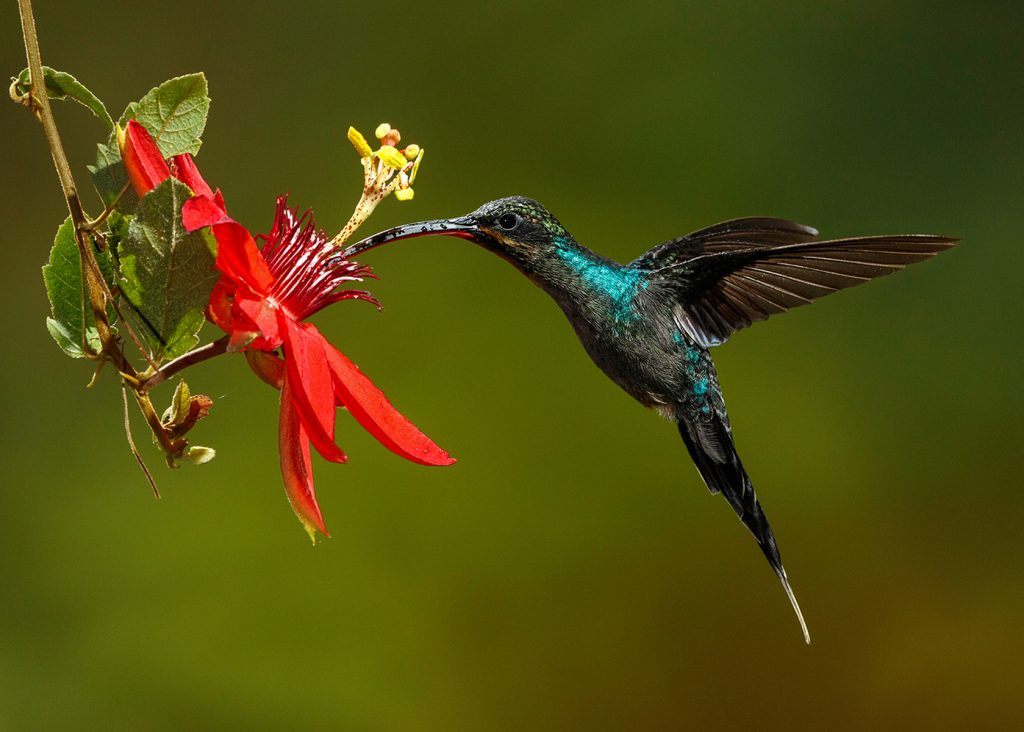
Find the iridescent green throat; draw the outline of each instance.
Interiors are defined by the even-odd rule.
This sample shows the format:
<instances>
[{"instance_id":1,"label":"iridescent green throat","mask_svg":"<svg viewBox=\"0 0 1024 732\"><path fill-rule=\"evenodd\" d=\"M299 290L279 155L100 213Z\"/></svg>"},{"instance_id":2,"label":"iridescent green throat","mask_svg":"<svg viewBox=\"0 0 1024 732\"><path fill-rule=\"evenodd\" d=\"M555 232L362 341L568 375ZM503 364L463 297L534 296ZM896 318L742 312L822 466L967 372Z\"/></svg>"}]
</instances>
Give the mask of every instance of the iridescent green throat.
<instances>
[{"instance_id":1,"label":"iridescent green throat","mask_svg":"<svg viewBox=\"0 0 1024 732\"><path fill-rule=\"evenodd\" d=\"M642 272L613 262L593 258L573 243L563 239L555 239L556 254L593 292L610 300L610 312L615 320L620 323L638 320L639 315L634 306L635 297L640 290L648 288L648 281Z\"/></svg>"}]
</instances>

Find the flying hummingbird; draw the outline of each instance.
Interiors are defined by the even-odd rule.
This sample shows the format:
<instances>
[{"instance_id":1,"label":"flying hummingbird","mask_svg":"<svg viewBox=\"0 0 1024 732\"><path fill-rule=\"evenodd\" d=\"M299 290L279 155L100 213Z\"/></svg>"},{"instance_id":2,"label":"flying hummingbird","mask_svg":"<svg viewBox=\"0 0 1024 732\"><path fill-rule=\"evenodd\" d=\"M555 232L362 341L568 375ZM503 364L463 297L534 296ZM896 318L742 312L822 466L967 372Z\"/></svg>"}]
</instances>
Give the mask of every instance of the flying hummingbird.
<instances>
[{"instance_id":1,"label":"flying hummingbird","mask_svg":"<svg viewBox=\"0 0 1024 732\"><path fill-rule=\"evenodd\" d=\"M350 246L344 253L347 258L395 240L438 234L468 239L508 261L554 299L567 317L589 356L608 377L644 406L654 408L674 422L699 473L712 493L721 493L752 534L783 586L809 644L809 632L784 568L776 540L735 448L723 397L709 349L725 342L734 332L760 320L927 259L953 246L957 239L931 235L876 236L820 241L816 229L783 219L763 217L741 218L720 223L660 244L628 264L619 264L580 245L554 216L538 202L521 196L490 201L466 216L408 224L384 231Z\"/></svg>"}]
</instances>

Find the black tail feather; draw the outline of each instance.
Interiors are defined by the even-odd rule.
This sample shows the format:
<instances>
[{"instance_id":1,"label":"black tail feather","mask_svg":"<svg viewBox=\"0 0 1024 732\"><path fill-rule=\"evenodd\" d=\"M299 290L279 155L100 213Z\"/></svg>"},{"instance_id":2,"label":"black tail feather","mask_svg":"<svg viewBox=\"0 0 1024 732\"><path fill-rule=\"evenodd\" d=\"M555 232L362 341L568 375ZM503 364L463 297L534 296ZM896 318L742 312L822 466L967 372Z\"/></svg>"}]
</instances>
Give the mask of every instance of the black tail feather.
<instances>
[{"instance_id":1,"label":"black tail feather","mask_svg":"<svg viewBox=\"0 0 1024 732\"><path fill-rule=\"evenodd\" d=\"M751 532L771 566L780 579L800 623L806 642L810 643L809 633L798 604L789 583L775 538L754 491L752 484L738 456L728 427L715 414L706 420L692 421L677 419L678 429L693 461L704 481L712 493L721 493L731 505L742 522Z\"/></svg>"}]
</instances>

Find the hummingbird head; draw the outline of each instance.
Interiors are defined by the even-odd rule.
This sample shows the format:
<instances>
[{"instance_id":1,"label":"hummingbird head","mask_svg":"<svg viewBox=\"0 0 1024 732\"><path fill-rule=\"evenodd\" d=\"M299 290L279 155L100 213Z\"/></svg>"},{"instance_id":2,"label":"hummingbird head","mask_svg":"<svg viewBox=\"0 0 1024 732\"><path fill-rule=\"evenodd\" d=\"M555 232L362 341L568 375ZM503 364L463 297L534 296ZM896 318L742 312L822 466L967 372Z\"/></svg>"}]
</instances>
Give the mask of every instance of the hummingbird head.
<instances>
[{"instance_id":1,"label":"hummingbird head","mask_svg":"<svg viewBox=\"0 0 1024 732\"><path fill-rule=\"evenodd\" d=\"M426 221L402 225L376 234L348 247L343 254L349 258L388 242L429 235L445 235L468 239L504 258L529 276L554 248L556 241L567 239L571 237L561 224L543 205L529 198L514 196L488 202L471 213L461 217Z\"/></svg>"}]
</instances>

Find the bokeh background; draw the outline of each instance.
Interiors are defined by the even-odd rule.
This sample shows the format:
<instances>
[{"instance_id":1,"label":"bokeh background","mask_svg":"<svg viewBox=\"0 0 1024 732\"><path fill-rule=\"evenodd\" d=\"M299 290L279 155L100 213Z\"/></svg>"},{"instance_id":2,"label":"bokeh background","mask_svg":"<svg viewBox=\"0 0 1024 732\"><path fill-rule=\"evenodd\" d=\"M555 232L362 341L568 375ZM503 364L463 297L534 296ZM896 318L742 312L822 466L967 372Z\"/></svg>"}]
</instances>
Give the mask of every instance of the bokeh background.
<instances>
[{"instance_id":1,"label":"bokeh background","mask_svg":"<svg viewBox=\"0 0 1024 732\"><path fill-rule=\"evenodd\" d=\"M1024 68L1020 3L841 2L585 4L179 2L166 6L87 0L74 4L37 3L44 63L75 73L117 112L166 77L201 69L209 75L213 105L199 162L208 179L224 189L235 215L256 231L269 228L275 195L287 191L332 230L341 226L358 196L361 171L343 131L388 120L429 150L414 203L383 205L363 233L410 220L461 214L489 199L518 192L543 200L581 241L623 262L675 235L736 215L791 216L834 236L926 231L963 236L963 245L936 260L749 329L716 352L739 447L772 521L814 637L807 648L777 581L729 507L704 489L673 428L620 393L587 359L556 306L503 262L458 240L422 239L367 256L383 278L373 286L386 311L348 302L320 315L317 324L379 383L402 410L461 460L451 469L423 469L391 456L342 414L338 435L352 462L315 465L318 493L333 537L313 549L285 503L276 460L276 396L232 357L190 371L192 387L217 399L194 438L219 450L213 464L168 471L135 424L164 496L154 501L123 440L119 391L109 374L88 391L89 365L64 358L42 326L47 307L39 272L64 209L40 127L14 104L0 115L6 156L0 176L6 363L0 386L4 489L0 495L0 728L9 729L331 728L360 730L1009 728L1024 721L1020 663L1024 625L1021 354ZM103 127L80 107L57 105L59 123L81 185ZM15 2L3 4L1 64L12 75L24 66Z\"/></svg>"}]
</instances>

